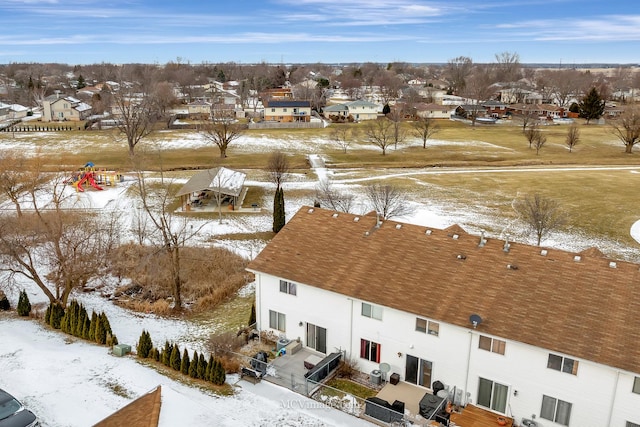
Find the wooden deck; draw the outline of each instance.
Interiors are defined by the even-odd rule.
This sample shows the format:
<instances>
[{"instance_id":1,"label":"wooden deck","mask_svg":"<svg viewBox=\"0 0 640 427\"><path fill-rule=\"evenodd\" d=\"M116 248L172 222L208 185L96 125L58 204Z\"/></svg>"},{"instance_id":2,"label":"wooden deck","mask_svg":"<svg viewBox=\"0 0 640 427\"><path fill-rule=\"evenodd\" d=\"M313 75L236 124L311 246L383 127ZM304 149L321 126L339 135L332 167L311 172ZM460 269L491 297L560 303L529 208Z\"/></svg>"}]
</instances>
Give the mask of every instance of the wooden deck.
<instances>
[{"instance_id":1,"label":"wooden deck","mask_svg":"<svg viewBox=\"0 0 640 427\"><path fill-rule=\"evenodd\" d=\"M497 421L499 415L494 413L470 404L469 404L464 408L463 408L461 413L455 413L451 414L450 420L455 423L456 426L465 427L495 427L499 425ZM513 418L504 417L506 421L505 427L513 427Z\"/></svg>"}]
</instances>

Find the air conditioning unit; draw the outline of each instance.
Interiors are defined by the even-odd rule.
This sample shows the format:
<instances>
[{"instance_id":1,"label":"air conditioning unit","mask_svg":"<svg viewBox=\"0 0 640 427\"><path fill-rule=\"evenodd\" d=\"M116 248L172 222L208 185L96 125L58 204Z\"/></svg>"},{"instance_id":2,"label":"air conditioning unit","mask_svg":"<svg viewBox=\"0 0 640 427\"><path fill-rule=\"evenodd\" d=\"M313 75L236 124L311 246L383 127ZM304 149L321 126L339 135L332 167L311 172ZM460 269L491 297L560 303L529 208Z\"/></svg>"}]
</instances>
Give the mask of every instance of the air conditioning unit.
<instances>
[{"instance_id":1,"label":"air conditioning unit","mask_svg":"<svg viewBox=\"0 0 640 427\"><path fill-rule=\"evenodd\" d=\"M381 383L381 371L379 370L373 370L370 374L370 383L374 385L380 385Z\"/></svg>"}]
</instances>

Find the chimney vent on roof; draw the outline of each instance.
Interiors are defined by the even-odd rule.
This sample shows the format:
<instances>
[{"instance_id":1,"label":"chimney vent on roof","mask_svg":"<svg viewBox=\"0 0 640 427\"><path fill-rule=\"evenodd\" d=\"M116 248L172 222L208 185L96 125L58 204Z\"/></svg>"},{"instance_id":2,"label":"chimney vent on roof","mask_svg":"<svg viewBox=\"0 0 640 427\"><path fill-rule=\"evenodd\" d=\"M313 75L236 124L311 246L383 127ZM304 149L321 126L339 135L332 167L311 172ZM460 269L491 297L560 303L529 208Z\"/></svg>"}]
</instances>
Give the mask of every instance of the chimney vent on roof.
<instances>
[{"instance_id":1,"label":"chimney vent on roof","mask_svg":"<svg viewBox=\"0 0 640 427\"><path fill-rule=\"evenodd\" d=\"M518 269L517 265L509 264L507 265L507 269L513 270L517 270Z\"/></svg>"},{"instance_id":2,"label":"chimney vent on roof","mask_svg":"<svg viewBox=\"0 0 640 427\"><path fill-rule=\"evenodd\" d=\"M457 259L461 260L465 260L466 259L466 255L462 254L458 254L460 255L457 255Z\"/></svg>"},{"instance_id":3,"label":"chimney vent on roof","mask_svg":"<svg viewBox=\"0 0 640 427\"><path fill-rule=\"evenodd\" d=\"M357 216L353 218L354 222L358 222L360 218Z\"/></svg>"},{"instance_id":4,"label":"chimney vent on roof","mask_svg":"<svg viewBox=\"0 0 640 427\"><path fill-rule=\"evenodd\" d=\"M426 236L427 235L431 235L432 234L432 230L428 229L425 231Z\"/></svg>"},{"instance_id":5,"label":"chimney vent on roof","mask_svg":"<svg viewBox=\"0 0 640 427\"><path fill-rule=\"evenodd\" d=\"M309 209L308 210L309 215L310 214L314 212L314 210L315 209L311 208Z\"/></svg>"},{"instance_id":6,"label":"chimney vent on roof","mask_svg":"<svg viewBox=\"0 0 640 427\"><path fill-rule=\"evenodd\" d=\"M455 240L457 240L459 237L459 235L457 234L453 234L452 238Z\"/></svg>"},{"instance_id":7,"label":"chimney vent on roof","mask_svg":"<svg viewBox=\"0 0 640 427\"><path fill-rule=\"evenodd\" d=\"M397 229L401 229L402 225L401 224L397 224L395 228Z\"/></svg>"},{"instance_id":8,"label":"chimney vent on roof","mask_svg":"<svg viewBox=\"0 0 640 427\"><path fill-rule=\"evenodd\" d=\"M546 249L542 249L540 252L541 255L543 256L547 256L548 252Z\"/></svg>"},{"instance_id":9,"label":"chimney vent on roof","mask_svg":"<svg viewBox=\"0 0 640 427\"><path fill-rule=\"evenodd\" d=\"M481 234L480 241L478 245L480 247L484 247L487 242L487 240L485 238L485 230L481 230Z\"/></svg>"},{"instance_id":10,"label":"chimney vent on roof","mask_svg":"<svg viewBox=\"0 0 640 427\"><path fill-rule=\"evenodd\" d=\"M505 242L503 248L504 253L505 252L509 252L510 249L509 236L507 233L505 240Z\"/></svg>"},{"instance_id":11,"label":"chimney vent on roof","mask_svg":"<svg viewBox=\"0 0 640 427\"><path fill-rule=\"evenodd\" d=\"M376 213L376 223L375 227L379 229L382 224L382 222L380 214L377 211Z\"/></svg>"},{"instance_id":12,"label":"chimney vent on roof","mask_svg":"<svg viewBox=\"0 0 640 427\"><path fill-rule=\"evenodd\" d=\"M612 260L609 264L609 267L612 268L617 268L617 263L613 261Z\"/></svg>"},{"instance_id":13,"label":"chimney vent on roof","mask_svg":"<svg viewBox=\"0 0 640 427\"><path fill-rule=\"evenodd\" d=\"M338 217L338 213L334 213L332 216L333 218L337 218Z\"/></svg>"},{"instance_id":14,"label":"chimney vent on roof","mask_svg":"<svg viewBox=\"0 0 640 427\"><path fill-rule=\"evenodd\" d=\"M367 236L369 236L370 232L369 234L369 231L365 231L364 235Z\"/></svg>"},{"instance_id":15,"label":"chimney vent on roof","mask_svg":"<svg viewBox=\"0 0 640 427\"><path fill-rule=\"evenodd\" d=\"M574 257L574 261L576 262L580 262L581 260L581 256L579 255L575 255Z\"/></svg>"}]
</instances>

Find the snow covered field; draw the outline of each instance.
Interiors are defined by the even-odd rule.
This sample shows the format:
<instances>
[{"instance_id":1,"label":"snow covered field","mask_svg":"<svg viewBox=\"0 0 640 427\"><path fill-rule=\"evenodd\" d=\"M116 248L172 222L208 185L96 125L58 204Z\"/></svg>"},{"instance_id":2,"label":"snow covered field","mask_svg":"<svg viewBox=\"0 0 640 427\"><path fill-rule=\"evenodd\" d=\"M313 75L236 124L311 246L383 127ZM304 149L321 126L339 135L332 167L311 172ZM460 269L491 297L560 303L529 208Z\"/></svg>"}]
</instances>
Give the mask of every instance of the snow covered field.
<instances>
[{"instance_id":1,"label":"snow covered field","mask_svg":"<svg viewBox=\"0 0 640 427\"><path fill-rule=\"evenodd\" d=\"M236 395L229 397L218 397L169 379L129 358L117 358L108 354L107 350L46 329L34 322L0 314L0 388L7 389L39 415L45 426L60 427L87 426L97 422L141 395L162 384L163 398L160 426L265 426L368 425L352 417L329 408L317 408L317 403L265 382L255 385L241 382ZM149 330L155 343L160 344L167 339L201 352L210 333L216 330L215 318L207 325L131 312L116 306L93 293L76 295L88 310L105 311L120 342L134 345L143 329ZM416 212L400 221L441 228L457 223L473 234L497 221L493 212L477 207L472 209L434 204L425 192L424 197L411 200ZM126 198L126 182L118 187L73 194L72 186L67 188L75 205L99 214L116 215L124 226L131 225L133 200ZM271 213L235 216L227 216L221 224L217 219L206 222L195 245L209 242L216 236L231 233L246 233L271 230ZM357 195L357 213L368 211L362 196L361 180L350 179L348 174L334 174L322 167L285 185L285 190L296 188L314 190L318 179L331 177L334 185ZM320 139L304 142L281 139L244 137L233 150L267 152L277 148L302 151L312 156L332 142ZM618 243L557 232L544 242L546 246L578 251L595 245L603 250ZM217 241L248 258L253 258L263 247L262 241ZM43 294L30 283L22 282L8 292L13 308L16 304L18 288L26 288L32 303L45 302ZM163 146L199 146L204 143L197 134L190 138L162 141ZM287 217L291 216L302 206L313 201L286 197ZM389 170L378 173L377 178L402 176L417 173ZM640 242L640 221L630 229L631 236ZM271 195L271 183L252 181L247 185L264 186ZM25 141L17 141L23 150L35 149L24 137ZM10 148L12 143L0 141L0 149ZM433 144L466 144L434 140ZM3 204L0 209L11 209L11 205ZM242 292L252 292L250 286Z\"/></svg>"}]
</instances>

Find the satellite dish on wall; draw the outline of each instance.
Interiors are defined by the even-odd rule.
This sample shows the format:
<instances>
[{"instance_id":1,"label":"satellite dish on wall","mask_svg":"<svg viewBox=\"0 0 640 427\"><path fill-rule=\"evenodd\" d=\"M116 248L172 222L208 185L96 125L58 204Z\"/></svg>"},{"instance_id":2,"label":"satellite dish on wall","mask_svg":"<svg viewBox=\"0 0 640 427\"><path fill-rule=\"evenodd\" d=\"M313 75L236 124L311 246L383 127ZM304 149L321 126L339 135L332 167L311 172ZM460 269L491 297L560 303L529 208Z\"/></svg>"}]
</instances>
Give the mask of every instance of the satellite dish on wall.
<instances>
[{"instance_id":1,"label":"satellite dish on wall","mask_svg":"<svg viewBox=\"0 0 640 427\"><path fill-rule=\"evenodd\" d=\"M477 314L472 314L469 318L469 320L475 329L479 325L482 323L482 318Z\"/></svg>"},{"instance_id":2,"label":"satellite dish on wall","mask_svg":"<svg viewBox=\"0 0 640 427\"><path fill-rule=\"evenodd\" d=\"M382 375L382 379L386 381L386 375L391 369L391 368L390 364L384 362L379 364L379 370L381 371Z\"/></svg>"}]
</instances>

